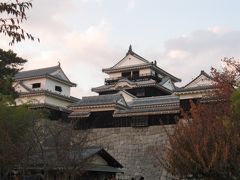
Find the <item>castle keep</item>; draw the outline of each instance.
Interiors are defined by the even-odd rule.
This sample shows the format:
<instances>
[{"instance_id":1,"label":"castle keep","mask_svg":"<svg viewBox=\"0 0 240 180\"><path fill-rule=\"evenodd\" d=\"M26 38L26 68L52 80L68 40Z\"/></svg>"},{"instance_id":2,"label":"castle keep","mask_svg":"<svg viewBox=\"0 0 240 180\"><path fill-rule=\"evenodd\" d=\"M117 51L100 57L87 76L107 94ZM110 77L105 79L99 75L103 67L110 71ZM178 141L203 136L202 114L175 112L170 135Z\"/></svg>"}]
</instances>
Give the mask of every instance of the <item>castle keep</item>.
<instances>
[{"instance_id":1,"label":"castle keep","mask_svg":"<svg viewBox=\"0 0 240 180\"><path fill-rule=\"evenodd\" d=\"M190 107L189 100L196 101L204 99L205 95L213 90L212 81L211 77L202 70L199 75L186 85L182 87L177 87L176 83L182 80L158 66L156 61L149 61L134 52L130 46L125 56L113 66L109 68L102 69L109 77L105 79L103 86L92 88L92 91L99 94L95 96L88 96L81 99L74 98L70 96L70 87L75 86L66 76L59 65L52 67L18 73L15 78L14 88L21 94L17 100L17 104L28 103L32 104L32 107L46 107L57 112L63 112L68 114L68 119L74 123L77 134L88 130L88 139L87 146L97 146L105 149L118 161L123 165L122 173L117 174L119 179L128 179L142 177L148 180L163 179L168 179L167 175L160 166L154 163L155 155L151 153L150 149L157 146L163 146L166 141L166 129L171 129L179 119L181 109L188 110Z\"/></svg>"},{"instance_id":2,"label":"castle keep","mask_svg":"<svg viewBox=\"0 0 240 180\"><path fill-rule=\"evenodd\" d=\"M117 160L123 164L124 170L124 174L119 174L119 179L129 179L142 176L146 179L152 180L157 179L167 179L166 173L158 166L154 165L154 155L149 151L152 147L165 145L166 137L165 128L172 128L179 118L181 108L185 109L189 109L189 99L196 101L203 98L205 94L213 89L211 77L203 71L194 79L181 89L174 84L182 80L169 73L157 66L157 61L150 62L133 51L131 45L124 58L117 63L112 67L101 70L109 75L105 80L105 84L91 89L100 95L84 97L77 102L70 105L69 107L72 112L69 117L76 125L76 129L84 130L89 129L89 145L97 145L102 146L108 150Z\"/></svg>"}]
</instances>

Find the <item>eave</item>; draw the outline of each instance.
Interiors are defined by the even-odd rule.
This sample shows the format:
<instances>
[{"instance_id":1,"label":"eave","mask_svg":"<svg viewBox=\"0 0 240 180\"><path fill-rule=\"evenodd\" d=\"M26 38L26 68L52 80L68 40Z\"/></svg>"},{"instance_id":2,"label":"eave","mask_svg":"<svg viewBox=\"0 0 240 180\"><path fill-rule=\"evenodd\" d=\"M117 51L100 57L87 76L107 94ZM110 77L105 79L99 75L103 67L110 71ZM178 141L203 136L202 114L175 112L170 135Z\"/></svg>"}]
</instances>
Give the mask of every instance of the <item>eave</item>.
<instances>
[{"instance_id":1,"label":"eave","mask_svg":"<svg viewBox=\"0 0 240 180\"><path fill-rule=\"evenodd\" d=\"M121 111L118 111L114 112L113 117L120 117L137 116L141 116L145 115L145 116L149 115L153 115L170 114L176 114L180 113L180 107L179 105L177 106L172 106L174 107L168 106L167 106L163 108L159 108L145 109L140 109L142 110L136 109L132 109L124 111L125 110Z\"/></svg>"},{"instance_id":2,"label":"eave","mask_svg":"<svg viewBox=\"0 0 240 180\"><path fill-rule=\"evenodd\" d=\"M173 82L181 82L181 79L180 79L165 71L157 66L153 63L152 62L150 63L149 61L149 63L137 65L132 66L128 66L117 68L110 68L102 69L102 72L109 73L120 72L124 71L137 70L146 68L150 68L154 70L159 73L164 75L167 76L172 79Z\"/></svg>"},{"instance_id":3,"label":"eave","mask_svg":"<svg viewBox=\"0 0 240 180\"><path fill-rule=\"evenodd\" d=\"M23 92L19 93L19 97L21 98L22 97L27 97L36 96L43 95L52 97L66 101L71 102L69 103L73 103L77 101L77 99L73 97L69 96L71 97L61 95L56 93L50 92L52 91L44 90L40 90L36 91L35 89L35 91L27 92Z\"/></svg>"},{"instance_id":4,"label":"eave","mask_svg":"<svg viewBox=\"0 0 240 180\"><path fill-rule=\"evenodd\" d=\"M127 88L128 87L123 88L124 90L129 89L131 89L143 87L155 87L168 93L170 94L173 92L169 89L165 88L165 87L160 85L157 83L153 83L151 84L147 84L135 85L135 87L131 87ZM102 89L98 88L94 88L90 89L94 92L98 92L96 93L103 92L112 91L116 90L114 91L119 91L123 89L116 89L115 90L114 85L110 85L109 87Z\"/></svg>"},{"instance_id":5,"label":"eave","mask_svg":"<svg viewBox=\"0 0 240 180\"><path fill-rule=\"evenodd\" d=\"M216 90L216 87L212 85L208 86L203 86L188 88L182 88L175 91L174 94L177 95L192 94L207 92L211 92Z\"/></svg>"},{"instance_id":6,"label":"eave","mask_svg":"<svg viewBox=\"0 0 240 180\"><path fill-rule=\"evenodd\" d=\"M62 83L71 87L75 87L78 85L72 82L57 78L54 76L46 74L47 75L35 76L28 77L22 78L17 78L13 80L17 81L15 82L20 81L35 79L44 78L48 78L56 81Z\"/></svg>"},{"instance_id":7,"label":"eave","mask_svg":"<svg viewBox=\"0 0 240 180\"><path fill-rule=\"evenodd\" d=\"M118 109L126 109L127 107L120 104L112 103L108 103L110 104L103 104L87 105L82 105L70 106L68 107L72 110L81 110L90 109L90 111L93 109L108 108L112 108L113 110Z\"/></svg>"},{"instance_id":8,"label":"eave","mask_svg":"<svg viewBox=\"0 0 240 180\"><path fill-rule=\"evenodd\" d=\"M68 113L72 112L71 111L63 107L57 106L51 105L53 104L44 103L41 103L37 104L28 104L28 108L33 109L42 108L46 108L55 110L64 112Z\"/></svg>"}]
</instances>

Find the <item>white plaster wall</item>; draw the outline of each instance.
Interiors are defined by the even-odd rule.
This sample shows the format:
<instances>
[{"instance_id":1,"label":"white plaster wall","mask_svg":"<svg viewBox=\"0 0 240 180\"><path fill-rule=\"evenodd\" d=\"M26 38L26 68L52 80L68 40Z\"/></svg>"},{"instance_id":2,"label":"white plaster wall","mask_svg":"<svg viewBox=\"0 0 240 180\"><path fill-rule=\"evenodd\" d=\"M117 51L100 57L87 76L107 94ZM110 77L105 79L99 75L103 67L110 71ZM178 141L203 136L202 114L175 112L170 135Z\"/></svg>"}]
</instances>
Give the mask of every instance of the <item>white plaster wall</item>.
<instances>
[{"instance_id":1,"label":"white plaster wall","mask_svg":"<svg viewBox=\"0 0 240 180\"><path fill-rule=\"evenodd\" d=\"M207 94L205 93L196 93L192 94L185 94L177 95L177 97L178 95L181 100L184 99L190 99L201 98L205 95Z\"/></svg>"},{"instance_id":2,"label":"white plaster wall","mask_svg":"<svg viewBox=\"0 0 240 180\"><path fill-rule=\"evenodd\" d=\"M124 98L126 102L131 102L133 99L133 97L126 93L127 92L121 91L119 92L123 95L123 99Z\"/></svg>"},{"instance_id":3,"label":"white plaster wall","mask_svg":"<svg viewBox=\"0 0 240 180\"><path fill-rule=\"evenodd\" d=\"M114 67L121 67L130 66L142 64L145 64L145 62L142 62L144 61L138 59L135 57L131 55L127 55L117 66Z\"/></svg>"},{"instance_id":4,"label":"white plaster wall","mask_svg":"<svg viewBox=\"0 0 240 180\"><path fill-rule=\"evenodd\" d=\"M64 80L68 81L68 79L65 75L61 69L58 70L50 74L53 75L57 75L61 76Z\"/></svg>"},{"instance_id":5,"label":"white plaster wall","mask_svg":"<svg viewBox=\"0 0 240 180\"><path fill-rule=\"evenodd\" d=\"M42 87L33 89L36 90L45 89L46 83L46 78L38 78L40 79L36 79L26 80L22 81L23 84L29 88L32 89L32 84L36 83L40 83L42 85L40 86Z\"/></svg>"},{"instance_id":6,"label":"white plaster wall","mask_svg":"<svg viewBox=\"0 0 240 180\"><path fill-rule=\"evenodd\" d=\"M16 103L16 105L29 104L43 104L45 103L50 104L55 106L66 107L71 104L70 103L70 102L62 100L52 97L48 96L40 95L40 96L24 97L17 98L15 101Z\"/></svg>"},{"instance_id":7,"label":"white plaster wall","mask_svg":"<svg viewBox=\"0 0 240 180\"><path fill-rule=\"evenodd\" d=\"M13 86L16 92L29 92L19 84L18 85L15 81L13 84Z\"/></svg>"},{"instance_id":8,"label":"white plaster wall","mask_svg":"<svg viewBox=\"0 0 240 180\"><path fill-rule=\"evenodd\" d=\"M119 73L109 73L109 78L116 78L121 77L121 72L117 72Z\"/></svg>"},{"instance_id":9,"label":"white plaster wall","mask_svg":"<svg viewBox=\"0 0 240 180\"><path fill-rule=\"evenodd\" d=\"M69 98L70 94L70 86L66 85L56 81L49 79L46 80L46 84L45 88L50 91L63 95L68 96ZM55 86L61 86L62 88L62 92L55 91Z\"/></svg>"},{"instance_id":10,"label":"white plaster wall","mask_svg":"<svg viewBox=\"0 0 240 180\"><path fill-rule=\"evenodd\" d=\"M168 89L173 90L174 88L172 83L171 80L169 80L163 84L163 88L164 87Z\"/></svg>"},{"instance_id":11,"label":"white plaster wall","mask_svg":"<svg viewBox=\"0 0 240 180\"><path fill-rule=\"evenodd\" d=\"M66 106L70 105L70 102L69 102L62 100L54 98L55 97L46 96L45 99L45 103L57 106L64 107L68 107Z\"/></svg>"},{"instance_id":12,"label":"white plaster wall","mask_svg":"<svg viewBox=\"0 0 240 180\"><path fill-rule=\"evenodd\" d=\"M15 100L16 104L16 105L29 104L41 104L45 102L45 96L41 95L40 96L26 97L20 97Z\"/></svg>"},{"instance_id":13,"label":"white plaster wall","mask_svg":"<svg viewBox=\"0 0 240 180\"><path fill-rule=\"evenodd\" d=\"M200 77L195 80L195 81L191 83L187 86L185 87L192 87L205 86L210 85L214 82L205 76L203 75L200 76Z\"/></svg>"},{"instance_id":14,"label":"white plaster wall","mask_svg":"<svg viewBox=\"0 0 240 180\"><path fill-rule=\"evenodd\" d=\"M139 71L140 75L143 74L150 74L152 72L150 68L145 68L147 69L140 69Z\"/></svg>"}]
</instances>

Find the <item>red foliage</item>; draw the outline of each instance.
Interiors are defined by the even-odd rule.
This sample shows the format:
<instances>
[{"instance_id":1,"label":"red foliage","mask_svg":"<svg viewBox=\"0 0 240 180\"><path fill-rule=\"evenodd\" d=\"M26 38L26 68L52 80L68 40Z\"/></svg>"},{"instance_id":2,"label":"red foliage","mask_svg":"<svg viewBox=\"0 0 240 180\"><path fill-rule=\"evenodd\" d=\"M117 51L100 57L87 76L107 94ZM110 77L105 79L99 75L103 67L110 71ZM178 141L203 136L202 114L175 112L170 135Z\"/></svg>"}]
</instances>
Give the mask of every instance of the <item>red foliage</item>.
<instances>
[{"instance_id":1,"label":"red foliage","mask_svg":"<svg viewBox=\"0 0 240 180\"><path fill-rule=\"evenodd\" d=\"M232 118L233 117L231 107L231 96L239 82L237 82L240 72L240 64L231 58L222 60L227 64L221 71L212 68L212 77L215 82L216 90L213 94L209 94L209 99L215 99L215 101L203 104L195 104L191 102L191 109L190 113L182 113L182 118L176 126L172 133L167 132L169 140L164 152L164 154L159 156L158 159L163 167L170 173L184 179L240 179L240 132L239 126L236 126Z\"/></svg>"}]
</instances>

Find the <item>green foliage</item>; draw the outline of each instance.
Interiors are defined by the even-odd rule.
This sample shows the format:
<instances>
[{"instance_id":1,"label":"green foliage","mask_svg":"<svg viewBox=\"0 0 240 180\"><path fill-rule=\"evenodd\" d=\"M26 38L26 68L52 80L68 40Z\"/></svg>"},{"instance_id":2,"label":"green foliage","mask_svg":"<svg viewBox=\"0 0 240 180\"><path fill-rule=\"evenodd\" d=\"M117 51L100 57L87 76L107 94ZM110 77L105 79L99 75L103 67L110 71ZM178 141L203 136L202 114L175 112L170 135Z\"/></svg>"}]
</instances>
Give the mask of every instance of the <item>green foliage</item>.
<instances>
[{"instance_id":1,"label":"green foliage","mask_svg":"<svg viewBox=\"0 0 240 180\"><path fill-rule=\"evenodd\" d=\"M7 133L8 137L9 138L10 138L13 143L17 143L17 142L21 141L27 132L27 131L31 124L32 120L32 115L31 111L26 108L28 107L20 106L14 107L3 105L5 104L1 104L0 113L0 125L1 129ZM2 133L1 132L0 137L4 136L4 133Z\"/></svg>"},{"instance_id":2,"label":"green foliage","mask_svg":"<svg viewBox=\"0 0 240 180\"><path fill-rule=\"evenodd\" d=\"M212 75L215 87L214 93L209 93L207 98L214 100L206 103L191 104L191 108L190 112L182 112L182 117L171 133L167 132L169 140L168 142L162 151L158 151L160 154L158 159L161 165L170 173L181 179L207 179L211 180L215 179L230 180L240 179L240 152L240 122L240 90L239 86L240 68L240 63L232 58L225 58L223 62L225 62L227 66L220 70L212 68Z\"/></svg>"},{"instance_id":3,"label":"green foliage","mask_svg":"<svg viewBox=\"0 0 240 180\"><path fill-rule=\"evenodd\" d=\"M25 140L31 129L33 114L30 110L27 109L27 107L21 106L16 107L8 106L2 103L0 105L0 140L0 171L1 169L0 179L4 179L5 176L15 167L16 167L17 163L21 162L21 160L25 151L26 151Z\"/></svg>"},{"instance_id":4,"label":"green foliage","mask_svg":"<svg viewBox=\"0 0 240 180\"><path fill-rule=\"evenodd\" d=\"M3 101L8 102L16 97L16 93L15 93L13 88L12 85L14 75L20 70L22 69L22 65L27 62L27 60L17 56L17 54L10 50L6 51L0 49L0 102Z\"/></svg>"},{"instance_id":5,"label":"green foliage","mask_svg":"<svg viewBox=\"0 0 240 180\"><path fill-rule=\"evenodd\" d=\"M233 93L232 98L232 108L234 116L235 119L239 121L238 122L240 121L239 117L240 119L240 88L239 88Z\"/></svg>"}]
</instances>

